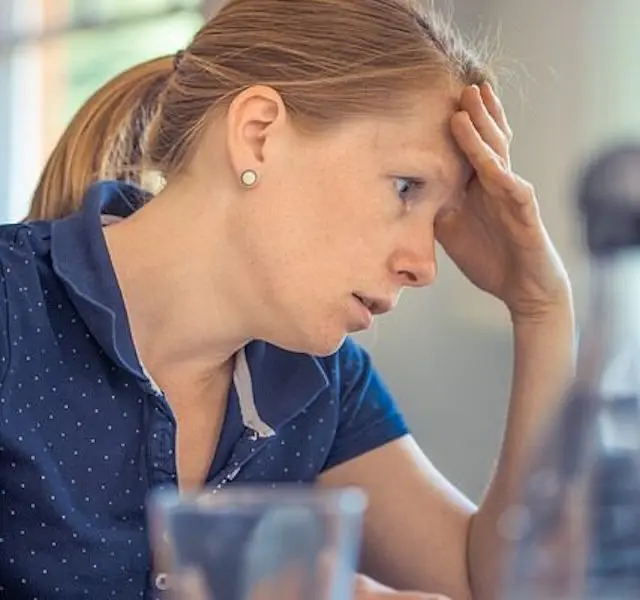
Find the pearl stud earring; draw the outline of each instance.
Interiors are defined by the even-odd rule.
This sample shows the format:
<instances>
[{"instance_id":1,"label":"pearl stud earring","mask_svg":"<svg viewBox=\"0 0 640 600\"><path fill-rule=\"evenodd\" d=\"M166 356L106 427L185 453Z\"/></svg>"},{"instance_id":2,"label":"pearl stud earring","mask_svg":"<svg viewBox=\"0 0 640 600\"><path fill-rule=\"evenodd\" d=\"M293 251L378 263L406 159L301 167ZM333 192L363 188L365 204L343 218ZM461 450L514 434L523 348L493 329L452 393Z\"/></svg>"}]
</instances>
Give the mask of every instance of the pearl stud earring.
<instances>
[{"instance_id":1,"label":"pearl stud earring","mask_svg":"<svg viewBox=\"0 0 640 600\"><path fill-rule=\"evenodd\" d=\"M256 184L258 180L258 176L256 171L249 169L245 169L241 174L240 178L243 185L247 188L251 188Z\"/></svg>"}]
</instances>

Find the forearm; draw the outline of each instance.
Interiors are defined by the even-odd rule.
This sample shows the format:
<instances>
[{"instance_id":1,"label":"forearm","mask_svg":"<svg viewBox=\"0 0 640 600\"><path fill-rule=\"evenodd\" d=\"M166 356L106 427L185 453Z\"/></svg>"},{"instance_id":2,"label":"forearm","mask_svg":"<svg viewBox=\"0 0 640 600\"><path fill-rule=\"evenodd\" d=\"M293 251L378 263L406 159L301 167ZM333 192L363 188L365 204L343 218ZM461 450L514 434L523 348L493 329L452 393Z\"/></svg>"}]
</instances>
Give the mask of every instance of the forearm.
<instances>
[{"instance_id":1,"label":"forearm","mask_svg":"<svg viewBox=\"0 0 640 600\"><path fill-rule=\"evenodd\" d=\"M494 600L500 580L500 556L510 550L498 533L497 521L510 500L519 489L529 451L537 440L541 427L560 401L574 373L575 351L575 335L572 303L568 300L544 318L535 321L515 321L513 330L514 340L514 363L512 389L503 444L494 475L478 511L471 520L468 543L468 564L473 600Z\"/></svg>"}]
</instances>

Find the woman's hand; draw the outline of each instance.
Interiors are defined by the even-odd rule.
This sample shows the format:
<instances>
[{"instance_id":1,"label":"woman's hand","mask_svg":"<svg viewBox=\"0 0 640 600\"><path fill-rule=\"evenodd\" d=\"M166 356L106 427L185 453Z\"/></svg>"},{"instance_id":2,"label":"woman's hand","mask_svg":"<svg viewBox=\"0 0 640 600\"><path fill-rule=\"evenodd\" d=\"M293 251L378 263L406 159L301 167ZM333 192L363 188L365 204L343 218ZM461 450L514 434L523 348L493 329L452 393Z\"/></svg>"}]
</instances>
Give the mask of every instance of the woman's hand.
<instances>
[{"instance_id":1,"label":"woman's hand","mask_svg":"<svg viewBox=\"0 0 640 600\"><path fill-rule=\"evenodd\" d=\"M466 88L462 94L460 110L452 117L451 127L455 140L466 156L475 172L468 186L466 197L460 208L444 214L436 220L435 229L437 238L446 252L470 281L479 288L497 297L506 304L514 320L542 317L559 305L564 306L571 303L570 285L566 271L542 223L533 186L511 171L509 148L512 135L501 102L488 84Z\"/></svg>"},{"instance_id":2,"label":"woman's hand","mask_svg":"<svg viewBox=\"0 0 640 600\"><path fill-rule=\"evenodd\" d=\"M354 600L449 600L448 597L438 594L429 594L420 592L402 591L396 591L381 584L366 576L358 574L356 577Z\"/></svg>"}]
</instances>

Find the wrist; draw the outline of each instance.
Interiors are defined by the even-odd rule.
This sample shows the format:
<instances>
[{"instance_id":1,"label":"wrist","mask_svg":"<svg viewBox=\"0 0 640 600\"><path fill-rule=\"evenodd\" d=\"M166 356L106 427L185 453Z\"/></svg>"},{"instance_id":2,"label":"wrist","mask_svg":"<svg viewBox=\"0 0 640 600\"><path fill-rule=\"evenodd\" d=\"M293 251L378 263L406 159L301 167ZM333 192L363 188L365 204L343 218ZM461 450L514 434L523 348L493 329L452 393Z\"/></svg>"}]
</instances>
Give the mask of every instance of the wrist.
<instances>
[{"instance_id":1,"label":"wrist","mask_svg":"<svg viewBox=\"0 0 640 600\"><path fill-rule=\"evenodd\" d=\"M573 374L577 353L577 333L573 305L570 298L560 303L546 306L544 310L523 314L511 314L516 355L521 359L533 355L541 355L554 362L557 368L567 368Z\"/></svg>"},{"instance_id":2,"label":"wrist","mask_svg":"<svg viewBox=\"0 0 640 600\"><path fill-rule=\"evenodd\" d=\"M570 285L564 290L551 299L540 301L531 302L527 307L509 308L511 321L514 327L525 327L545 325L552 325L556 327L562 324L574 328L575 324L575 317L573 300Z\"/></svg>"}]
</instances>

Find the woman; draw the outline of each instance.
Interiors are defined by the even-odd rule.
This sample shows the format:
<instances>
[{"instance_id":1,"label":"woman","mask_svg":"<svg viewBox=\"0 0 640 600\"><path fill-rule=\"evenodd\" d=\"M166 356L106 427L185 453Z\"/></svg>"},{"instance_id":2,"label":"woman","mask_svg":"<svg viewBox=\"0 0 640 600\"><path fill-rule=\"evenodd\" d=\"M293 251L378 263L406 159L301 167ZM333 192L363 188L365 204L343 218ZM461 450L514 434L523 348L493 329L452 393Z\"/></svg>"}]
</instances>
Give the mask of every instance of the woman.
<instances>
[{"instance_id":1,"label":"woman","mask_svg":"<svg viewBox=\"0 0 640 600\"><path fill-rule=\"evenodd\" d=\"M386 585L473 600L494 599L500 577L499 558L504 546L496 526L522 471L527 448L572 373L573 315L569 280L540 220L533 188L509 168L509 127L485 66L449 29L402 0L231 0L194 38L166 82L145 150L146 168L161 173L167 184L151 201L137 188L114 182L98 183L84 196L81 210L64 220L7 226L0 230L0 270L7 325L0 329L0 480L3 493L0 583L12 598L135 597L154 594L145 526L144 500L151 487L175 483L186 489L246 482L308 481L321 486L358 485L369 494L370 506L365 521L363 570ZM515 360L508 424L496 472L477 509L444 479L416 446L395 404L364 351L347 336L370 326L375 315L394 309L402 288L428 286L436 277L436 239L475 286L503 300L512 318Z\"/></svg>"}]
</instances>

